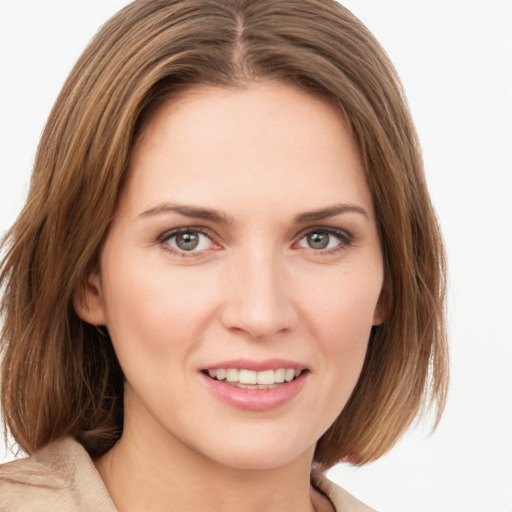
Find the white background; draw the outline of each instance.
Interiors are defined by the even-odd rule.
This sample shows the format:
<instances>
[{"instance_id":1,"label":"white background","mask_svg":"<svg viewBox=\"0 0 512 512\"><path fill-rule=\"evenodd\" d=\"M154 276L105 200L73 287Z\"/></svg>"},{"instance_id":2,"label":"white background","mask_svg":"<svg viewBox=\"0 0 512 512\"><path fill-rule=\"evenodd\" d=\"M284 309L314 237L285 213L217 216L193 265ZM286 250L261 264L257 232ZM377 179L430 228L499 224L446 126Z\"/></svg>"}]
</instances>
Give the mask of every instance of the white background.
<instances>
[{"instance_id":1,"label":"white background","mask_svg":"<svg viewBox=\"0 0 512 512\"><path fill-rule=\"evenodd\" d=\"M512 0L464 1L348 0L343 3L365 22L386 48L402 77L422 142L429 185L444 230L450 265L449 315L452 358L451 392L446 413L436 433L430 437L422 427L405 437L391 453L372 465L358 469L340 466L330 471L330 477L373 507L385 512L512 512L512 90ZM97 28L127 0L0 0L0 233L5 231L18 214L25 196L37 142L49 111L69 70ZM0 449L0 461L13 457Z\"/></svg>"}]
</instances>

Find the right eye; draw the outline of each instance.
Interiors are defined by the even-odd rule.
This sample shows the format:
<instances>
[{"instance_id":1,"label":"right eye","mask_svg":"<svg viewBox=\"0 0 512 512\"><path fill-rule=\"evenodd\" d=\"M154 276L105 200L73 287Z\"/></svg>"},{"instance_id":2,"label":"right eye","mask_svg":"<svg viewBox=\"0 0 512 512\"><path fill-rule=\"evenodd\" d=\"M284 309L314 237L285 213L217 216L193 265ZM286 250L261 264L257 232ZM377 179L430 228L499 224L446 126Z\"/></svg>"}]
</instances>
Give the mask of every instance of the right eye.
<instances>
[{"instance_id":1,"label":"right eye","mask_svg":"<svg viewBox=\"0 0 512 512\"><path fill-rule=\"evenodd\" d=\"M167 232L160 238L160 242L167 245L169 250L184 256L189 255L194 255L200 252L214 248L215 244L208 235L198 228L180 228Z\"/></svg>"}]
</instances>

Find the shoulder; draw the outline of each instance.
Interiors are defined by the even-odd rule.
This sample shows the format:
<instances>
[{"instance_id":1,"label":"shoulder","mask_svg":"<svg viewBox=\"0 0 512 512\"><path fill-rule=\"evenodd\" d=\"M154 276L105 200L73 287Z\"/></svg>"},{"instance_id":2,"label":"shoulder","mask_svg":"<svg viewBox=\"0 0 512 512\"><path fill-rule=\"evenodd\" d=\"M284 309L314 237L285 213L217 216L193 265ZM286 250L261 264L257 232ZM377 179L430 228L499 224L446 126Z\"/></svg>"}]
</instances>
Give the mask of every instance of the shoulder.
<instances>
[{"instance_id":1,"label":"shoulder","mask_svg":"<svg viewBox=\"0 0 512 512\"><path fill-rule=\"evenodd\" d=\"M321 470L314 466L311 473L312 483L315 488L328 497L334 506L337 512L377 512L363 503L339 486L330 481Z\"/></svg>"},{"instance_id":2,"label":"shoulder","mask_svg":"<svg viewBox=\"0 0 512 512\"><path fill-rule=\"evenodd\" d=\"M115 511L115 508L91 459L83 447L73 438L64 438L50 444L29 457L13 461L0 466L0 511L16 512L42 510L76 511L99 512Z\"/></svg>"}]
</instances>

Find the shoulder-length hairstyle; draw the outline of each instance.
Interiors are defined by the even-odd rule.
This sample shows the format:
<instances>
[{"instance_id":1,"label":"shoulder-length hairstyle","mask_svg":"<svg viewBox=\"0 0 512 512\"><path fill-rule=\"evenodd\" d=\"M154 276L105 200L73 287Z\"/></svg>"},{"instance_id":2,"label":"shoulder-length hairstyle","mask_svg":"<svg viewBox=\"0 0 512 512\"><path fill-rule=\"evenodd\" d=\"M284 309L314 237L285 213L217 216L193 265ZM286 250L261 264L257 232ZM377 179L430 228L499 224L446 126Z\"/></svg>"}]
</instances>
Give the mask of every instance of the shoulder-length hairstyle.
<instances>
[{"instance_id":1,"label":"shoulder-length hairstyle","mask_svg":"<svg viewBox=\"0 0 512 512\"><path fill-rule=\"evenodd\" d=\"M426 406L434 406L438 422L445 400L448 370L444 315L445 262L441 235L426 186L418 141L399 79L386 54L367 28L345 8L331 0L135 0L105 24L79 59L55 103L40 142L26 206L4 240L0 282L4 292L1 307L4 322L1 338L3 356L1 390L4 421L19 446L29 454L60 436L75 435L94 458L106 452L121 435L123 424L123 377L107 332L80 320L72 306L73 293L98 262L98 252L114 215L136 137L148 117L163 101L199 84L239 88L250 82L272 80L298 87L331 103L348 122L359 147L373 199L382 246L385 272L381 301L386 316L383 324L373 328L362 373L348 404L317 444L315 460L325 469L341 460L360 465L374 460L388 451Z\"/></svg>"}]
</instances>

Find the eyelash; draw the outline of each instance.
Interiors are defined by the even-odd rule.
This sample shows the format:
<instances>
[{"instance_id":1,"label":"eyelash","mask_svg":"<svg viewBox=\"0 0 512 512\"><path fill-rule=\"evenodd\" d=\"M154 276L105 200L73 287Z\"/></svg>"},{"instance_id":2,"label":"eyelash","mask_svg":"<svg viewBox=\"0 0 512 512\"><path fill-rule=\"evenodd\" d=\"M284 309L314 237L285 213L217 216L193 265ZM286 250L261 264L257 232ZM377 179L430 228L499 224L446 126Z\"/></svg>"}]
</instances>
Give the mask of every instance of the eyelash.
<instances>
[{"instance_id":1,"label":"eyelash","mask_svg":"<svg viewBox=\"0 0 512 512\"><path fill-rule=\"evenodd\" d=\"M162 234L157 239L158 243L162 245L164 249L175 255L182 257L197 257L204 251L186 251L171 247L170 240L182 234L190 233L191 234L200 234L208 238L213 243L214 243L211 231L202 227L189 226L181 228L173 229Z\"/></svg>"},{"instance_id":2,"label":"eyelash","mask_svg":"<svg viewBox=\"0 0 512 512\"><path fill-rule=\"evenodd\" d=\"M297 240L293 245L296 245L309 235L316 234L327 234L336 238L339 242L336 246L328 249L324 249L316 250L310 247L309 249L320 255L330 255L335 254L349 246L353 243L354 237L346 231L324 226L315 226L307 229L299 234ZM198 257L205 251L187 251L174 248L170 245L170 240L182 234L188 233L193 234L199 234L207 237L211 243L215 244L210 230L203 227L186 226L188 227L173 229L164 233L158 237L157 242L162 245L164 249L175 255L182 257Z\"/></svg>"},{"instance_id":3,"label":"eyelash","mask_svg":"<svg viewBox=\"0 0 512 512\"><path fill-rule=\"evenodd\" d=\"M317 254L324 256L332 255L344 250L349 246L353 244L354 240L354 236L347 231L330 227L320 226L316 226L307 229L300 234L298 240L295 244L297 244L309 235L316 234L327 234L336 238L338 242L335 246L329 249L317 250L310 248L309 249L314 251Z\"/></svg>"}]
</instances>

